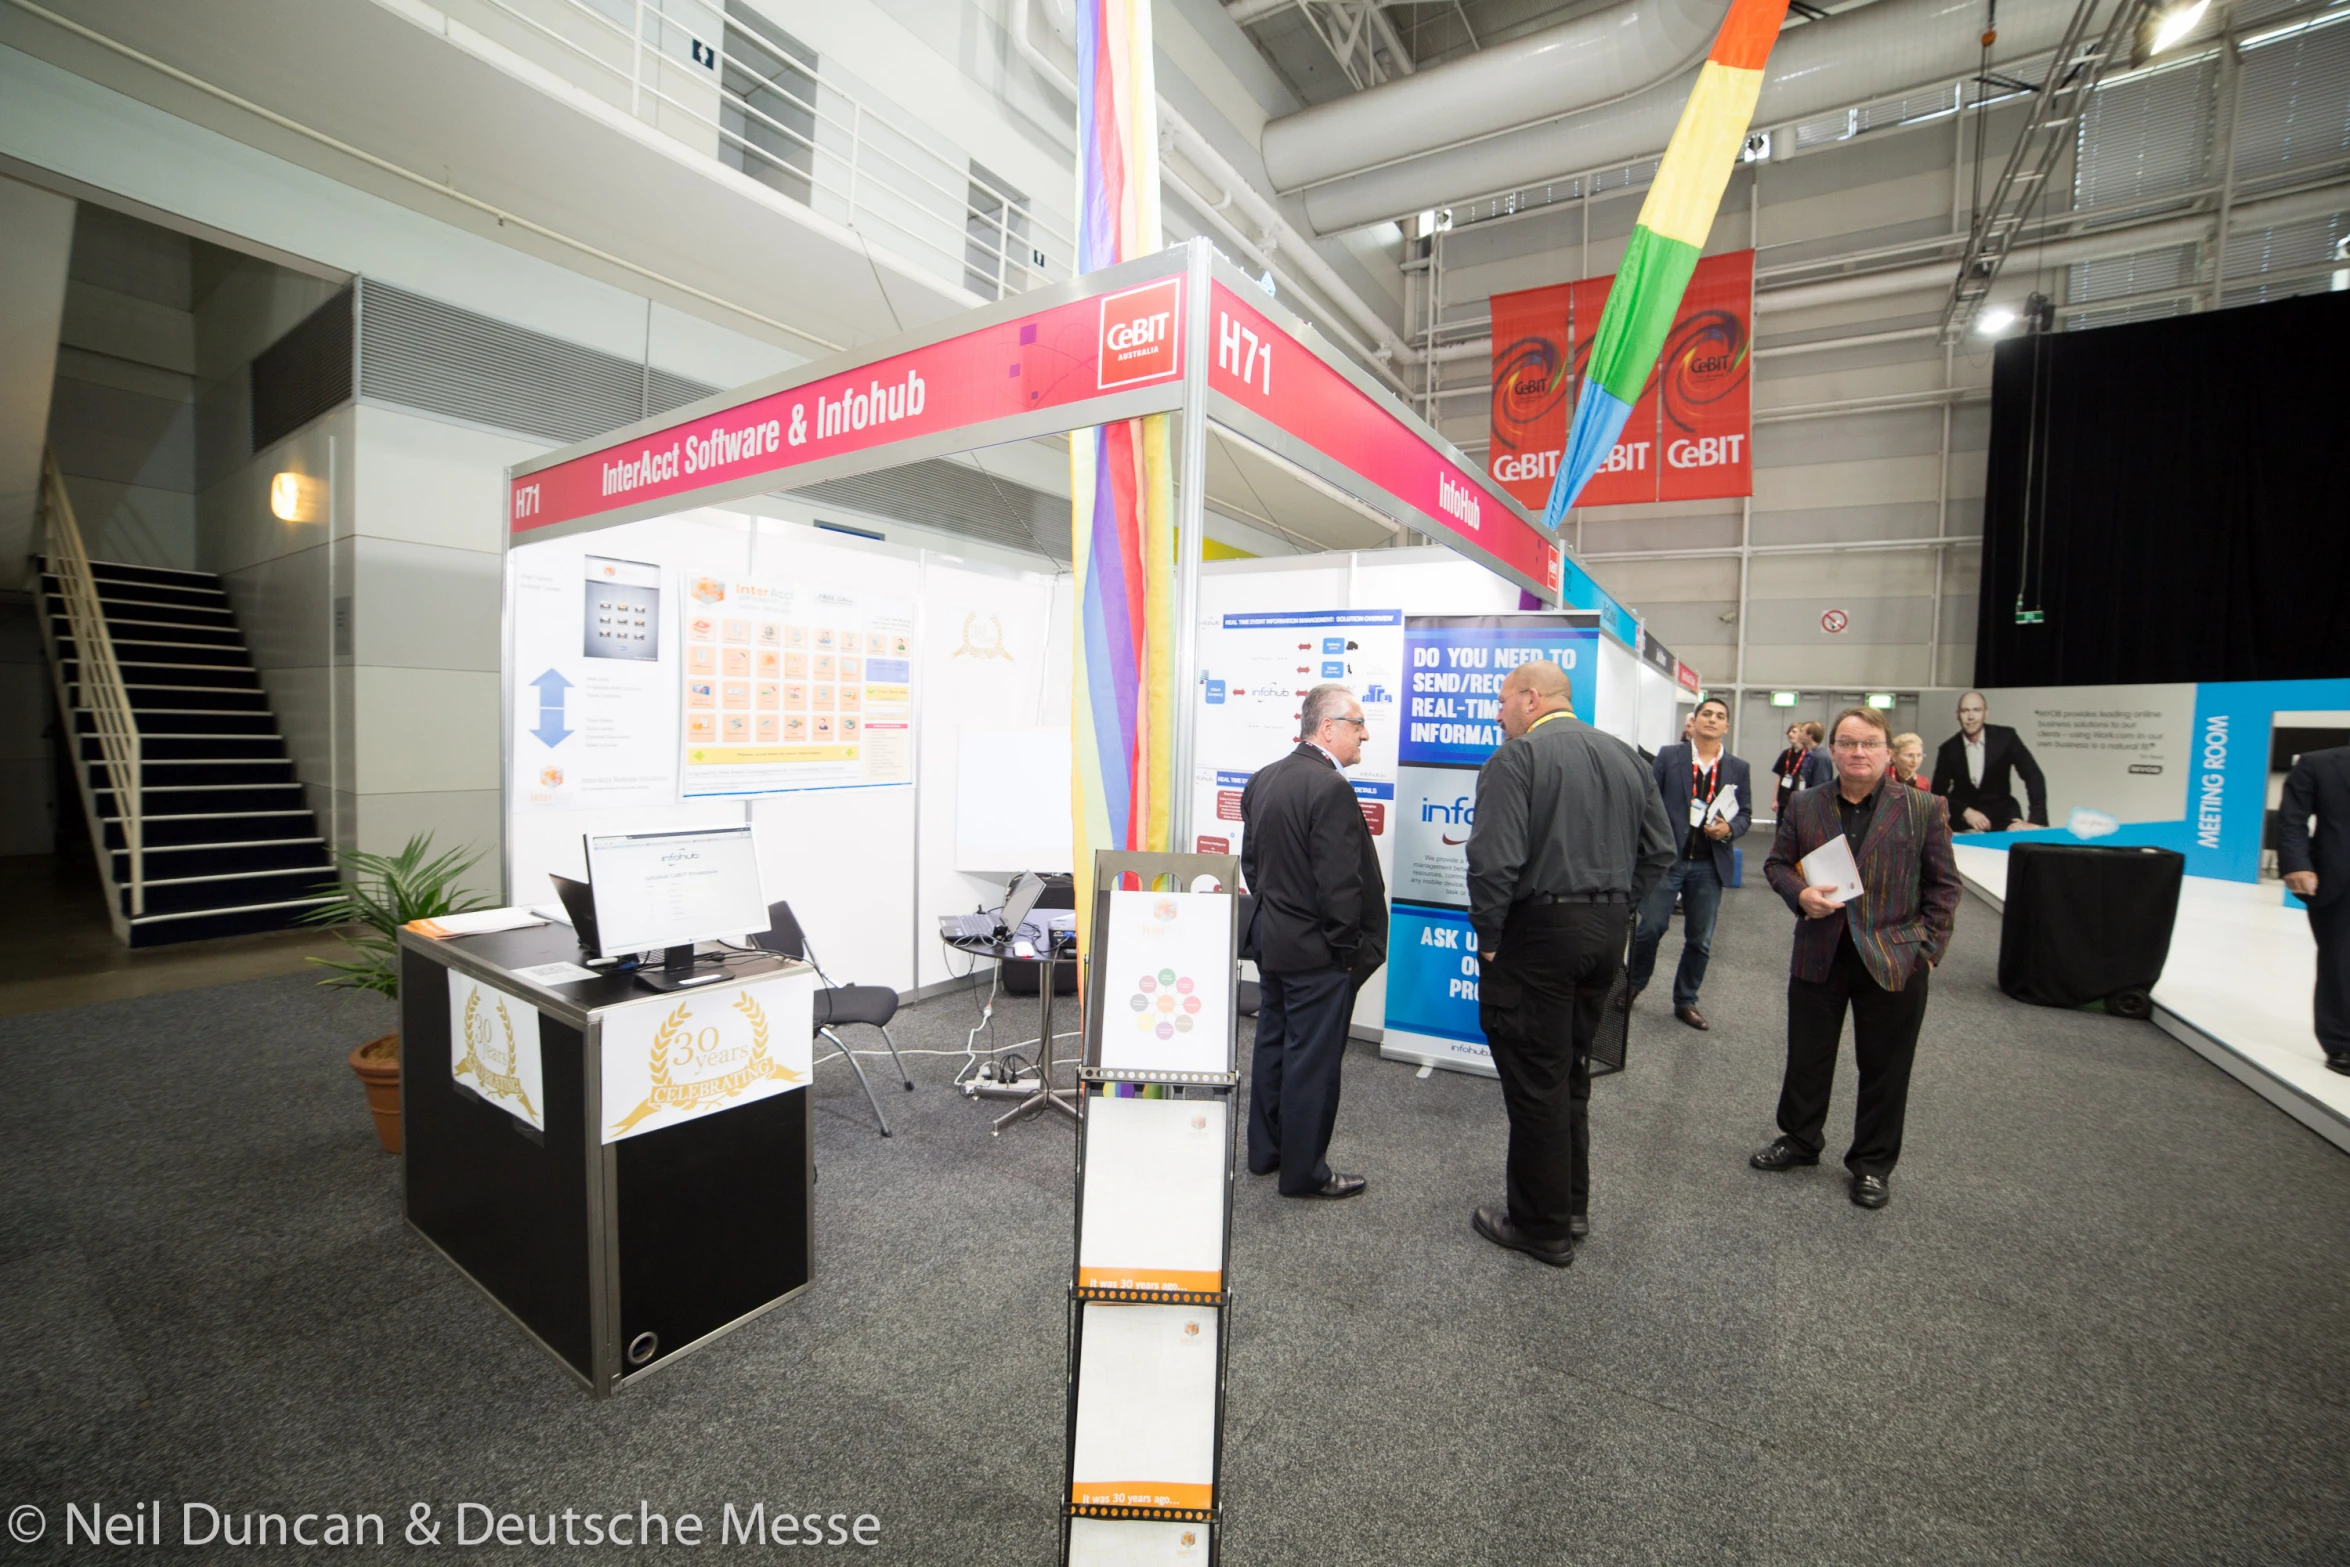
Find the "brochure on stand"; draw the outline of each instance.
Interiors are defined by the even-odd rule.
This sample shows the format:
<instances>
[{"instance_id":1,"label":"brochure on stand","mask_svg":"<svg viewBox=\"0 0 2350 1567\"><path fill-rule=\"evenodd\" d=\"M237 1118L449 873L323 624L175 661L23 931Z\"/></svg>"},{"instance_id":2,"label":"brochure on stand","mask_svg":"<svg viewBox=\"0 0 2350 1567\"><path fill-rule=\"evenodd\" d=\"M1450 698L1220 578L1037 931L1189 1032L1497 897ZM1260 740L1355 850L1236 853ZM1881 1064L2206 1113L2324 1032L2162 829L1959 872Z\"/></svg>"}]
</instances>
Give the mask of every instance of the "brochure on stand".
<instances>
[{"instance_id":1,"label":"brochure on stand","mask_svg":"<svg viewBox=\"0 0 2350 1567\"><path fill-rule=\"evenodd\" d=\"M1071 1476L1073 1505L1207 1509L1212 1507L1219 1371L1218 1314L1214 1308L1086 1302L1083 1307L1081 1351Z\"/></svg>"},{"instance_id":2,"label":"brochure on stand","mask_svg":"<svg viewBox=\"0 0 2350 1567\"><path fill-rule=\"evenodd\" d=\"M1111 1071L1220 1074L1231 1071L1233 903L1228 893L1110 892L1108 927L1098 961L1104 965L1100 1068Z\"/></svg>"},{"instance_id":3,"label":"brochure on stand","mask_svg":"<svg viewBox=\"0 0 2350 1567\"><path fill-rule=\"evenodd\" d=\"M1079 1517L1070 1521L1068 1567L1195 1567L1208 1561L1208 1525L1193 1522Z\"/></svg>"},{"instance_id":4,"label":"brochure on stand","mask_svg":"<svg viewBox=\"0 0 2350 1567\"><path fill-rule=\"evenodd\" d=\"M1080 1287L1213 1293L1222 1289L1227 1172L1230 1164L1227 1099L1152 1099L1094 1095L1088 1101L1077 1281Z\"/></svg>"}]
</instances>

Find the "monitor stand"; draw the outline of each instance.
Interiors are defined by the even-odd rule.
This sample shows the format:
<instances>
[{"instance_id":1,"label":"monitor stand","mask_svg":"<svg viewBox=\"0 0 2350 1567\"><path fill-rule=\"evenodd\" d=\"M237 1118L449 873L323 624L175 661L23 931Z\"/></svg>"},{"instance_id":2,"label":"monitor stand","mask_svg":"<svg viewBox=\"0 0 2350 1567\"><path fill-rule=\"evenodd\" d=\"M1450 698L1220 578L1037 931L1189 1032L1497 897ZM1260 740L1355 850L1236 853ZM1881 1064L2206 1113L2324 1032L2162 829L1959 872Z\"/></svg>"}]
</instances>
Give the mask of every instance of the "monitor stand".
<instances>
[{"instance_id":1,"label":"monitor stand","mask_svg":"<svg viewBox=\"0 0 2350 1567\"><path fill-rule=\"evenodd\" d=\"M694 947L690 944L666 947L660 967L641 967L635 971L638 980L650 988L662 991L675 991L720 981L727 977L726 970L718 967L697 967L694 962Z\"/></svg>"}]
</instances>

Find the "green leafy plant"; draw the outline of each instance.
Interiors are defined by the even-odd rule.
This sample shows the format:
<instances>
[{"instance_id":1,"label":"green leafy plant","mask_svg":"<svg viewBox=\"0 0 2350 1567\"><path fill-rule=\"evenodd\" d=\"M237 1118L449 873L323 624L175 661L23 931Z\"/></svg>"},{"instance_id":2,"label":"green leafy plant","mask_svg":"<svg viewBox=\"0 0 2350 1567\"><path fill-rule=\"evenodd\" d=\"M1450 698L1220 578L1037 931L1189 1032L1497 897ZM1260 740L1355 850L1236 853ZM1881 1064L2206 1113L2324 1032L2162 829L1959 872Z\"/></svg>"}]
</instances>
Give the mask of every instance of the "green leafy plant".
<instances>
[{"instance_id":1,"label":"green leafy plant","mask_svg":"<svg viewBox=\"0 0 2350 1567\"><path fill-rule=\"evenodd\" d=\"M329 900L301 918L306 923L346 927L337 932L352 951L354 962L313 957L308 961L335 972L322 985L372 991L397 1000L399 983L398 930L411 921L482 908L488 899L459 891L458 882L481 858L479 851L452 850L433 858L430 834L418 834L393 856L337 847L334 860L347 877L315 888Z\"/></svg>"}]
</instances>

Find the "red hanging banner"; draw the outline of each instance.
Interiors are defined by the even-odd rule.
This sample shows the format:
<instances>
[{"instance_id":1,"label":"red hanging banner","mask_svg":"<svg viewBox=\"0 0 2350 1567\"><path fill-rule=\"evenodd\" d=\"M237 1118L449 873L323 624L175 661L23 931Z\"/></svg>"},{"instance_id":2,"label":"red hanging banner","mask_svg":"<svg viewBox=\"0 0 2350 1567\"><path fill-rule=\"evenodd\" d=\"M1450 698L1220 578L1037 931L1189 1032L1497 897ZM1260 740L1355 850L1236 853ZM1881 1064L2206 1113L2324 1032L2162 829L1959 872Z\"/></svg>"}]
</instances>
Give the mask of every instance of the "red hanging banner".
<instances>
[{"instance_id":1,"label":"red hanging banner","mask_svg":"<svg viewBox=\"0 0 2350 1567\"><path fill-rule=\"evenodd\" d=\"M1585 506L1745 496L1752 493L1750 374L1753 252L1748 250L1700 259L1660 358L1609 460L1591 480L1578 503ZM1612 276L1492 296L1492 373L1489 474L1520 503L1536 511L1546 503Z\"/></svg>"}]
</instances>

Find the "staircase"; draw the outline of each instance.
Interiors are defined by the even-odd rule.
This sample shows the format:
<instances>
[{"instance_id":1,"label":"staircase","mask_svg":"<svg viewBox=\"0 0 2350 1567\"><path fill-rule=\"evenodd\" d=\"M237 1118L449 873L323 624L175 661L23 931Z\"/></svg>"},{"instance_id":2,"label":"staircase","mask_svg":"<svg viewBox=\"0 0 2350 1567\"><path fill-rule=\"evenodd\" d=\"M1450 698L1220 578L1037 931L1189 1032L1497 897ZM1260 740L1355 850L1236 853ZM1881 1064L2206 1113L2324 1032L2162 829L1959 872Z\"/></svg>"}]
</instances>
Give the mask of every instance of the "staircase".
<instances>
[{"instance_id":1,"label":"staircase","mask_svg":"<svg viewBox=\"0 0 2350 1567\"><path fill-rule=\"evenodd\" d=\"M214 574L99 562L87 563L137 733L140 782L137 823L126 824L104 746L55 558L42 560L43 634L62 713L70 715L84 805L118 936L135 948L286 928L322 900L315 889L336 874L223 591Z\"/></svg>"}]
</instances>

